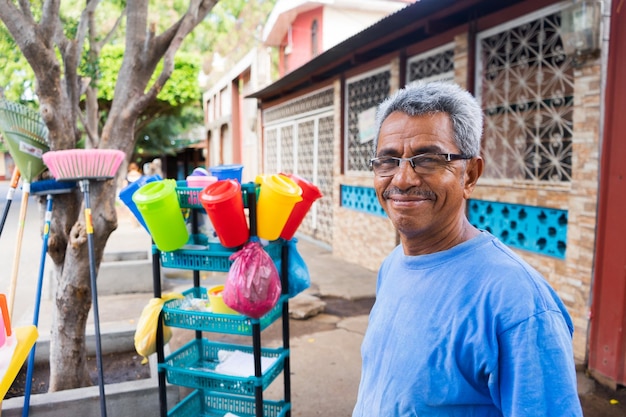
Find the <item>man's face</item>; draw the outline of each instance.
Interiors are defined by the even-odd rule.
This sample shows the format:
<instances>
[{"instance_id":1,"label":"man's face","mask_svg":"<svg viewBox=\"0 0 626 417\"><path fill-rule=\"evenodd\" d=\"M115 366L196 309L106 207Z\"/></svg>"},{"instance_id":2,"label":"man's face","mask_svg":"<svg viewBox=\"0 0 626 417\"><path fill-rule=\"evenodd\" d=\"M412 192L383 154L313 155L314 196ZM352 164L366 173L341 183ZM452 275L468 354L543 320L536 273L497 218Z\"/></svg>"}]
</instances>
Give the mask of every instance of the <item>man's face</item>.
<instances>
[{"instance_id":1,"label":"man's face","mask_svg":"<svg viewBox=\"0 0 626 417\"><path fill-rule=\"evenodd\" d=\"M463 226L465 217L465 207L464 200L469 197L479 175L474 172L478 157L468 161L460 160L447 162L430 169L418 168L414 170L408 161L402 161L395 175L386 177L375 175L374 184L379 201L400 234L404 244L411 243L428 248L437 246L442 242L446 241L449 234L458 233ZM449 116L443 113L421 116L410 116L401 112L392 112L382 124L379 136L376 157L399 157L406 158L425 153L460 153L454 141L454 134ZM479 167L482 172L482 159Z\"/></svg>"}]
</instances>

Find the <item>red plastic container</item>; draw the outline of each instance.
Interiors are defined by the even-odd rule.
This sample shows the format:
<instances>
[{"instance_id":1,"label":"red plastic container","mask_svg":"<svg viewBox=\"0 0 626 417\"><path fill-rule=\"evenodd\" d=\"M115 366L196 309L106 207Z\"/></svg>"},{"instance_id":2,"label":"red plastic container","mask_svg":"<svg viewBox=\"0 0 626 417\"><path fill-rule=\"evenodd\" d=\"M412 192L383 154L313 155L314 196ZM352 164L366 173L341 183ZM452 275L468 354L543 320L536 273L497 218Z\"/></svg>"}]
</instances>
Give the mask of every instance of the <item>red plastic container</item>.
<instances>
[{"instance_id":1,"label":"red plastic container","mask_svg":"<svg viewBox=\"0 0 626 417\"><path fill-rule=\"evenodd\" d=\"M200 202L208 214L212 224L222 245L229 248L241 246L249 239L249 230L245 215L240 183L235 180L220 180L207 186L200 192L199 196Z\"/></svg>"},{"instance_id":2,"label":"red plastic container","mask_svg":"<svg viewBox=\"0 0 626 417\"><path fill-rule=\"evenodd\" d=\"M310 208L315 201L323 196L318 187L309 181L295 174L285 174L281 173L296 182L302 188L302 199L300 202L296 203L281 233L280 237L287 240L292 239L298 227L299 227Z\"/></svg>"}]
</instances>

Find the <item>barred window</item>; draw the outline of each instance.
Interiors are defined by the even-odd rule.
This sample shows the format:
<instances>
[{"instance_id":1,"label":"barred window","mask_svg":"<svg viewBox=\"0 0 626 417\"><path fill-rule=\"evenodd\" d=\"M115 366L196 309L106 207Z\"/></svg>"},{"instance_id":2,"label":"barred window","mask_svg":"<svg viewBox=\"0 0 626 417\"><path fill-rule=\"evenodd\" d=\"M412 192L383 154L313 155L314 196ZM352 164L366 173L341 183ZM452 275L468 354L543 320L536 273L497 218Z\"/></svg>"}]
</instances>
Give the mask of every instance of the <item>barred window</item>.
<instances>
[{"instance_id":1,"label":"barred window","mask_svg":"<svg viewBox=\"0 0 626 417\"><path fill-rule=\"evenodd\" d=\"M446 44L446 45L412 57L407 60L407 84L417 81L454 81L454 44Z\"/></svg>"},{"instance_id":2,"label":"barred window","mask_svg":"<svg viewBox=\"0 0 626 417\"><path fill-rule=\"evenodd\" d=\"M323 196L309 211L298 228L299 232L325 243L332 244L333 204L333 147L335 135L333 107L334 89L330 87L295 99L265 110L263 114L265 122L264 131L264 173L294 173L316 184Z\"/></svg>"},{"instance_id":3,"label":"barred window","mask_svg":"<svg viewBox=\"0 0 626 417\"><path fill-rule=\"evenodd\" d=\"M564 52L559 32L561 20L560 12L553 7L541 15L535 15L478 35L477 89L485 114L485 130L483 144L483 153L487 161L484 178L524 180L532 182L569 182L571 178L574 80L571 60Z\"/></svg>"},{"instance_id":4,"label":"barred window","mask_svg":"<svg viewBox=\"0 0 626 417\"><path fill-rule=\"evenodd\" d=\"M346 130L347 137L345 143L346 171L369 171L369 161L373 153L373 130L375 123L375 112L377 107L390 93L390 83L391 73L389 67L350 79L346 82L346 121L347 125Z\"/></svg>"}]
</instances>

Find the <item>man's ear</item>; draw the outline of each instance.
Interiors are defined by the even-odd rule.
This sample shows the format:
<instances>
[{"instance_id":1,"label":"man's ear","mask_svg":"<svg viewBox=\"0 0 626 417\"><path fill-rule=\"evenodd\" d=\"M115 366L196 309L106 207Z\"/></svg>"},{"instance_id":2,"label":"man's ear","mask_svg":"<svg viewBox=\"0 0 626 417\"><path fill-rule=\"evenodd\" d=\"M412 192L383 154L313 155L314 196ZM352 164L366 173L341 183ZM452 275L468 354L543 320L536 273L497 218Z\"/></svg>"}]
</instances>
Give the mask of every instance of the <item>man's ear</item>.
<instances>
[{"instance_id":1,"label":"man's ear","mask_svg":"<svg viewBox=\"0 0 626 417\"><path fill-rule=\"evenodd\" d=\"M464 198L469 199L472 192L475 187L479 177L482 175L484 167L484 161L481 156L477 156L467 161L467 165L465 170L464 179Z\"/></svg>"}]
</instances>

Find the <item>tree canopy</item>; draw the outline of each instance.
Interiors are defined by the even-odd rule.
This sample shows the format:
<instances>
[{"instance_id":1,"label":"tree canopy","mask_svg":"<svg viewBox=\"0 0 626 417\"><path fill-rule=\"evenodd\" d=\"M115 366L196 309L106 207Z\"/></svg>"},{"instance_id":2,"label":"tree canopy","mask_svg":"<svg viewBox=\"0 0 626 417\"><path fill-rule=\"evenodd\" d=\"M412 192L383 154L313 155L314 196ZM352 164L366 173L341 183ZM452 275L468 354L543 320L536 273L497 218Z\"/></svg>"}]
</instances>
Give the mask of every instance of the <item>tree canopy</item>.
<instances>
[{"instance_id":1,"label":"tree canopy","mask_svg":"<svg viewBox=\"0 0 626 417\"><path fill-rule=\"evenodd\" d=\"M202 71L214 81L224 72L213 64L216 56L223 60L224 71L244 56L251 48L260 43L261 28L277 0L220 0L208 15L183 41L174 59L174 68L170 77L155 99L140 116L134 130L137 142L143 151L149 154L160 154L168 152L170 144L186 130L203 123L203 119L199 76ZM124 36L127 20L116 18L124 11L125 1L99 2L93 18L101 30L93 35L93 42L103 42L99 56L90 55L88 40L77 71L97 89L97 100L99 108L98 124L100 128L104 125L113 100L118 72L121 67L125 49ZM7 99L36 107L35 74L4 24L0 21L0 91ZM182 13L188 8L189 0L171 0L167 1L152 1L153 5L149 10L149 20L157 30L165 30ZM59 12L67 36L75 36L81 14L82 2L75 0L62 1ZM153 83L164 62L160 62L151 80ZM86 97L84 93L80 98L84 110ZM41 13L39 9L33 8L33 14ZM83 135L78 146L86 140Z\"/></svg>"}]
</instances>

